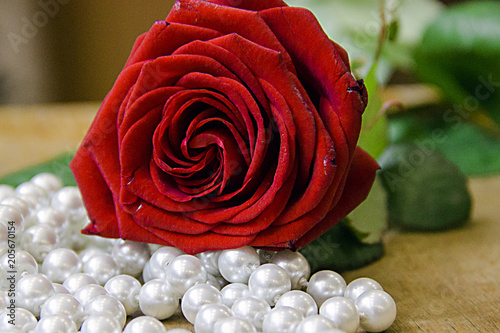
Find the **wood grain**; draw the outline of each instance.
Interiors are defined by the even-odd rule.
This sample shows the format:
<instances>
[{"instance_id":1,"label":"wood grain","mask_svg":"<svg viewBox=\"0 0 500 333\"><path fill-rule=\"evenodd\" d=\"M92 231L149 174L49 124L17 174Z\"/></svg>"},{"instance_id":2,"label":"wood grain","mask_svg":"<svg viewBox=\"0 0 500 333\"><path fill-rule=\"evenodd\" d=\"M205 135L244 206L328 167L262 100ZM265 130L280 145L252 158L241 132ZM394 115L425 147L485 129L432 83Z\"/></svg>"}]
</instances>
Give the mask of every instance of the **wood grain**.
<instances>
[{"instance_id":1,"label":"wood grain","mask_svg":"<svg viewBox=\"0 0 500 333\"><path fill-rule=\"evenodd\" d=\"M398 306L398 318L387 332L500 332L500 312L498 308L500 297L500 205L500 176L491 178L471 179L470 186L474 200L474 209L471 221L459 229L436 233L414 233L391 231L385 235L386 253L381 260L361 269L345 273L344 276L348 282L358 277L366 276L376 279L395 299ZM76 149L97 110L98 104L71 104L67 105L56 105L0 108L0 175L46 160L61 152ZM167 327L183 327L192 330L192 326L179 314L164 322Z\"/></svg>"}]
</instances>

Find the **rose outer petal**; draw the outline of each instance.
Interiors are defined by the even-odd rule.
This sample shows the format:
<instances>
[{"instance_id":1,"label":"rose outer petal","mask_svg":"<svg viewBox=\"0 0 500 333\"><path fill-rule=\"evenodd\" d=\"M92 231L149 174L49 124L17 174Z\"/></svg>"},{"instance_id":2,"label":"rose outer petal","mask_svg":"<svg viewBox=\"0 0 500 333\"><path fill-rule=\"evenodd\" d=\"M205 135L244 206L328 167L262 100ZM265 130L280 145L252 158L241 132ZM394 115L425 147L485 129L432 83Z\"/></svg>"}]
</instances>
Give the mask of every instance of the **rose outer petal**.
<instances>
[{"instance_id":1,"label":"rose outer petal","mask_svg":"<svg viewBox=\"0 0 500 333\"><path fill-rule=\"evenodd\" d=\"M286 3L280 0L209 0L209 2L216 4L254 11L258 11L275 7L284 7L288 6Z\"/></svg>"}]
</instances>

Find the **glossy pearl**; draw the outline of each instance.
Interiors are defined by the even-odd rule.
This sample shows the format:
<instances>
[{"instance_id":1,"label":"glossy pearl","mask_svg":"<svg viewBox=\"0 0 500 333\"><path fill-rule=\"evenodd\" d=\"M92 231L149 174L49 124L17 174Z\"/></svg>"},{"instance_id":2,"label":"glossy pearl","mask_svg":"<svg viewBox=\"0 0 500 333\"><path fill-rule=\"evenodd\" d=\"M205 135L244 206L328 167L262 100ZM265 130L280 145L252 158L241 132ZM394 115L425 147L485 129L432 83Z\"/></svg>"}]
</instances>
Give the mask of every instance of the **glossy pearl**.
<instances>
[{"instance_id":1,"label":"glossy pearl","mask_svg":"<svg viewBox=\"0 0 500 333\"><path fill-rule=\"evenodd\" d=\"M21 239L21 243L24 249L32 255L38 263L42 263L46 256L53 250L57 247L57 237L55 231L50 227L46 225L34 225L23 232Z\"/></svg>"},{"instance_id":2,"label":"glossy pearl","mask_svg":"<svg viewBox=\"0 0 500 333\"><path fill-rule=\"evenodd\" d=\"M49 195L44 189L37 185L31 182L24 182L17 186L15 190L15 195L21 197L24 195L28 196L32 196L40 205L47 205L49 201Z\"/></svg>"},{"instance_id":3,"label":"glossy pearl","mask_svg":"<svg viewBox=\"0 0 500 333\"><path fill-rule=\"evenodd\" d=\"M154 333L152 332L158 333L162 333L167 332L166 328L165 328L164 324L157 319L153 317L149 316L141 316L133 319L128 323L122 333Z\"/></svg>"},{"instance_id":4,"label":"glossy pearl","mask_svg":"<svg viewBox=\"0 0 500 333\"><path fill-rule=\"evenodd\" d=\"M382 286L376 281L370 278L359 278L352 281L346 288L343 296L348 298L355 302L360 295L369 290L383 290Z\"/></svg>"},{"instance_id":5,"label":"glossy pearl","mask_svg":"<svg viewBox=\"0 0 500 333\"><path fill-rule=\"evenodd\" d=\"M7 272L14 270L16 271L15 276L15 280L17 281L25 275L30 274L38 274L38 265L33 257L26 251L19 250L14 253L14 260L12 258L12 254L7 253L3 254L0 260L0 289L5 290L9 289L12 282L8 279L12 274ZM14 261L14 269L12 269L11 265L13 261Z\"/></svg>"},{"instance_id":6,"label":"glossy pearl","mask_svg":"<svg viewBox=\"0 0 500 333\"><path fill-rule=\"evenodd\" d=\"M303 314L299 311L291 307L285 306L277 306L268 313L264 319L262 329L262 333L284 333L293 332L297 326L304 318Z\"/></svg>"},{"instance_id":7,"label":"glossy pearl","mask_svg":"<svg viewBox=\"0 0 500 333\"><path fill-rule=\"evenodd\" d=\"M103 254L107 253L103 250L99 248L95 247L88 247L78 253L79 256L82 262L82 264L84 264L92 257L97 254Z\"/></svg>"},{"instance_id":8,"label":"glossy pearl","mask_svg":"<svg viewBox=\"0 0 500 333\"><path fill-rule=\"evenodd\" d=\"M202 307L199 311L194 322L194 329L196 333L212 333L215 323L225 318L231 317L232 313L230 309L226 306L222 304L207 304Z\"/></svg>"},{"instance_id":9,"label":"glossy pearl","mask_svg":"<svg viewBox=\"0 0 500 333\"><path fill-rule=\"evenodd\" d=\"M121 302L125 308L127 315L131 315L139 310L139 294L141 287L140 281L129 275L118 275L108 280L104 286L105 290L112 296Z\"/></svg>"},{"instance_id":10,"label":"glossy pearl","mask_svg":"<svg viewBox=\"0 0 500 333\"><path fill-rule=\"evenodd\" d=\"M302 313L306 317L312 315L318 314L318 307L315 301L310 295L305 292L297 290L294 290L287 292L280 297L277 302L275 306L288 306L296 309Z\"/></svg>"},{"instance_id":11,"label":"glossy pearl","mask_svg":"<svg viewBox=\"0 0 500 333\"><path fill-rule=\"evenodd\" d=\"M286 270L289 274L291 279L292 285L292 289L305 289L307 286L307 280L309 279L311 271L310 266L306 259L300 252L296 251L295 252L287 249L281 251L276 253L272 258L271 262L281 267Z\"/></svg>"},{"instance_id":12,"label":"glossy pearl","mask_svg":"<svg viewBox=\"0 0 500 333\"><path fill-rule=\"evenodd\" d=\"M79 235L85 238L86 242L86 249L91 248L96 248L101 250L106 253L110 254L112 250L114 245L118 240L116 239L106 238L97 236L85 235L81 235L79 229L83 228L89 221L86 218L82 220L84 221L84 222L81 227L79 225L76 231L77 231Z\"/></svg>"},{"instance_id":13,"label":"glossy pearl","mask_svg":"<svg viewBox=\"0 0 500 333\"><path fill-rule=\"evenodd\" d=\"M221 253L218 260L218 265L220 273L226 280L232 283L238 282L239 283L247 283L250 276L260 264L260 259L255 249L249 246L245 246L237 249L223 250Z\"/></svg>"},{"instance_id":14,"label":"glossy pearl","mask_svg":"<svg viewBox=\"0 0 500 333\"><path fill-rule=\"evenodd\" d=\"M64 315L52 315L50 316L44 317L39 320L35 328L33 333L76 333L77 331L76 325L74 323L70 318Z\"/></svg>"},{"instance_id":15,"label":"glossy pearl","mask_svg":"<svg viewBox=\"0 0 500 333\"><path fill-rule=\"evenodd\" d=\"M38 317L40 313L40 308L45 301L50 297L55 294L55 292L51 282L43 274L36 274L32 275L26 275L17 282L16 291L16 306L26 309Z\"/></svg>"},{"instance_id":16,"label":"glossy pearl","mask_svg":"<svg viewBox=\"0 0 500 333\"><path fill-rule=\"evenodd\" d=\"M7 252L8 248L8 239L9 235L7 227L8 226L0 222L0 256L1 256Z\"/></svg>"},{"instance_id":17,"label":"glossy pearl","mask_svg":"<svg viewBox=\"0 0 500 333\"><path fill-rule=\"evenodd\" d=\"M346 287L346 283L342 276L335 272L328 270L324 270L318 272L311 276L308 285L307 289L307 293L311 295L315 300L319 308L326 299L336 296L343 296Z\"/></svg>"},{"instance_id":18,"label":"glossy pearl","mask_svg":"<svg viewBox=\"0 0 500 333\"><path fill-rule=\"evenodd\" d=\"M112 256L108 254L103 253L101 254L96 254L86 261L83 266L83 272L88 274L93 277L98 281L100 285L104 285L110 278L119 274L119 268Z\"/></svg>"},{"instance_id":19,"label":"glossy pearl","mask_svg":"<svg viewBox=\"0 0 500 333\"><path fill-rule=\"evenodd\" d=\"M273 257L277 252L278 251L272 251L260 249L256 249L257 254L258 253L260 260L260 262L261 264L270 263Z\"/></svg>"},{"instance_id":20,"label":"glossy pearl","mask_svg":"<svg viewBox=\"0 0 500 333\"><path fill-rule=\"evenodd\" d=\"M7 307L10 302L10 299L7 294L7 291L1 290L0 291L0 313Z\"/></svg>"},{"instance_id":21,"label":"glossy pearl","mask_svg":"<svg viewBox=\"0 0 500 333\"><path fill-rule=\"evenodd\" d=\"M365 292L358 297L356 301L356 305L360 318L360 326L368 332L381 332L389 328L395 320L397 312L397 307L392 297L385 291L373 289Z\"/></svg>"},{"instance_id":22,"label":"glossy pearl","mask_svg":"<svg viewBox=\"0 0 500 333\"><path fill-rule=\"evenodd\" d=\"M81 220L86 214L85 208L84 208L82 200L81 195L77 187L69 186L68 187L64 187L57 191L51 198L50 205L54 208L66 214L72 222Z\"/></svg>"},{"instance_id":23,"label":"glossy pearl","mask_svg":"<svg viewBox=\"0 0 500 333\"><path fill-rule=\"evenodd\" d=\"M40 316L42 318L54 315L63 315L68 317L74 322L76 327L79 328L83 322L84 314L84 309L75 297L71 295L67 294L55 294L46 300L42 306Z\"/></svg>"},{"instance_id":24,"label":"glossy pearl","mask_svg":"<svg viewBox=\"0 0 500 333\"><path fill-rule=\"evenodd\" d=\"M231 308L231 310L235 316L246 319L254 325L256 329L261 329L264 318L271 310L270 305L265 301L256 297L252 296L248 296L236 300Z\"/></svg>"},{"instance_id":25,"label":"glossy pearl","mask_svg":"<svg viewBox=\"0 0 500 333\"><path fill-rule=\"evenodd\" d=\"M52 228L55 232L60 246L65 246L70 247L71 245L69 239L69 224L64 214L61 212L51 207L47 206L41 208L37 211L35 216L38 223L39 224L47 225Z\"/></svg>"},{"instance_id":26,"label":"glossy pearl","mask_svg":"<svg viewBox=\"0 0 500 333\"><path fill-rule=\"evenodd\" d=\"M217 303L222 303L222 296L221 292L214 287L206 284L198 284L191 287L183 296L181 302L181 309L184 316L191 324L194 324L196 316L200 310L203 305Z\"/></svg>"},{"instance_id":27,"label":"glossy pearl","mask_svg":"<svg viewBox=\"0 0 500 333\"><path fill-rule=\"evenodd\" d=\"M210 285L214 287L218 290L220 291L222 287L221 284L220 280L216 277L210 274L207 274L207 279L206 284Z\"/></svg>"},{"instance_id":28,"label":"glossy pearl","mask_svg":"<svg viewBox=\"0 0 500 333\"><path fill-rule=\"evenodd\" d=\"M318 315L313 315L307 317L300 322L296 328L295 333L312 333L325 332L332 333L343 332L336 328L335 324L328 319L322 316Z\"/></svg>"},{"instance_id":29,"label":"glossy pearl","mask_svg":"<svg viewBox=\"0 0 500 333\"><path fill-rule=\"evenodd\" d=\"M51 196L56 192L61 189L63 185L61 180L55 175L50 173L41 173L36 175L30 179L30 182L42 188L46 191L49 196Z\"/></svg>"},{"instance_id":30,"label":"glossy pearl","mask_svg":"<svg viewBox=\"0 0 500 333\"><path fill-rule=\"evenodd\" d=\"M216 322L214 326L213 333L256 333L257 331L256 329L249 321L239 317L227 317L229 318L222 319Z\"/></svg>"},{"instance_id":31,"label":"glossy pearl","mask_svg":"<svg viewBox=\"0 0 500 333\"><path fill-rule=\"evenodd\" d=\"M144 272L143 273L143 278L145 282L154 279L166 279L166 270L174 258L184 254L184 252L174 247L165 246L161 247L154 252L148 262L146 263Z\"/></svg>"},{"instance_id":32,"label":"glossy pearl","mask_svg":"<svg viewBox=\"0 0 500 333\"><path fill-rule=\"evenodd\" d=\"M5 204L0 204L0 224L3 224L9 231L8 227L10 226L12 231L12 225L8 222L13 221L15 222L13 227L15 228L14 233L16 237L16 242L20 240L20 236L24 229L24 218L22 212L18 209L16 207Z\"/></svg>"},{"instance_id":33,"label":"glossy pearl","mask_svg":"<svg viewBox=\"0 0 500 333\"><path fill-rule=\"evenodd\" d=\"M14 189L12 186L3 184L0 184L0 201L7 197L15 195L14 194Z\"/></svg>"},{"instance_id":34,"label":"glossy pearl","mask_svg":"<svg viewBox=\"0 0 500 333\"><path fill-rule=\"evenodd\" d=\"M94 284L87 284L89 285L84 285L77 290L74 294L75 297L84 308L85 308L86 304L98 296L103 295L108 295L107 291L101 286Z\"/></svg>"},{"instance_id":35,"label":"glossy pearl","mask_svg":"<svg viewBox=\"0 0 500 333\"><path fill-rule=\"evenodd\" d=\"M359 326L359 315L355 303L351 300L347 298L339 296L335 296L326 300L322 305L319 311L320 315L321 315L329 319L340 329L348 333L354 333L358 330Z\"/></svg>"},{"instance_id":36,"label":"glossy pearl","mask_svg":"<svg viewBox=\"0 0 500 333\"><path fill-rule=\"evenodd\" d=\"M37 323L37 319L32 313L25 309L21 308L16 308L15 313L15 327L19 329L23 332L29 332L34 329ZM14 326L8 322L13 319L9 315L9 311L0 312L0 331L3 332L8 329Z\"/></svg>"},{"instance_id":37,"label":"glossy pearl","mask_svg":"<svg viewBox=\"0 0 500 333\"><path fill-rule=\"evenodd\" d=\"M64 280L63 285L71 294L75 294L76 291L81 287L85 285L92 284L98 284L97 280L88 274L84 273L77 273L71 275Z\"/></svg>"},{"instance_id":38,"label":"glossy pearl","mask_svg":"<svg viewBox=\"0 0 500 333\"><path fill-rule=\"evenodd\" d=\"M65 248L57 248L48 253L43 262L41 268L42 273L46 275L53 282L58 283L62 283L65 279L74 274L81 272L82 266L81 260L75 252L69 249Z\"/></svg>"},{"instance_id":39,"label":"glossy pearl","mask_svg":"<svg viewBox=\"0 0 500 333\"><path fill-rule=\"evenodd\" d=\"M248 283L250 294L266 301L269 305L274 306L281 295L291 290L291 281L287 272L282 268L274 264L265 264L258 267L250 276Z\"/></svg>"},{"instance_id":40,"label":"glossy pearl","mask_svg":"<svg viewBox=\"0 0 500 333\"><path fill-rule=\"evenodd\" d=\"M119 322L122 328L125 326L127 315L124 307L120 301L109 295L100 295L89 301L85 306L84 311L87 316L94 315L103 314L113 318Z\"/></svg>"},{"instance_id":41,"label":"glossy pearl","mask_svg":"<svg viewBox=\"0 0 500 333\"><path fill-rule=\"evenodd\" d=\"M166 319L172 316L176 311L179 306L179 298L169 290L169 286L163 281L159 279L155 279L150 281L149 281L142 286L139 293L139 305L143 314L154 317L160 320Z\"/></svg>"},{"instance_id":42,"label":"glossy pearl","mask_svg":"<svg viewBox=\"0 0 500 333\"><path fill-rule=\"evenodd\" d=\"M189 255L180 255L172 260L169 266L167 266L166 273L166 280L169 284L173 292L177 294L179 298L190 288L194 285L200 283L205 283L207 280L207 273L201 261L196 257Z\"/></svg>"},{"instance_id":43,"label":"glossy pearl","mask_svg":"<svg viewBox=\"0 0 500 333\"><path fill-rule=\"evenodd\" d=\"M57 283L52 283L54 290L56 294L71 294L68 289L61 284Z\"/></svg>"},{"instance_id":44,"label":"glossy pearl","mask_svg":"<svg viewBox=\"0 0 500 333\"><path fill-rule=\"evenodd\" d=\"M208 274L210 274L214 276L219 276L220 274L219 270L218 263L219 258L222 251L206 251L196 255L196 256L203 264Z\"/></svg>"},{"instance_id":45,"label":"glossy pearl","mask_svg":"<svg viewBox=\"0 0 500 333\"><path fill-rule=\"evenodd\" d=\"M231 283L222 288L221 292L223 300L222 299L223 304L224 304L230 308L231 308L235 301L243 297L250 296L250 292L248 286L248 285L240 283Z\"/></svg>"},{"instance_id":46,"label":"glossy pearl","mask_svg":"<svg viewBox=\"0 0 500 333\"><path fill-rule=\"evenodd\" d=\"M3 199L0 203L0 215L4 221L13 220L20 224L21 223L18 219L14 219L10 218L7 214L13 214L7 211L11 210L8 208L14 208L17 212L17 214L21 214L22 219L28 218L30 213L30 207L26 201L14 196L10 196ZM7 206L9 207L2 207Z\"/></svg>"},{"instance_id":47,"label":"glossy pearl","mask_svg":"<svg viewBox=\"0 0 500 333\"><path fill-rule=\"evenodd\" d=\"M120 273L133 276L138 276L142 271L146 263L150 258L151 254L148 245L144 243L136 242L125 240L119 240L114 243L112 251L112 255L119 267Z\"/></svg>"},{"instance_id":48,"label":"glossy pearl","mask_svg":"<svg viewBox=\"0 0 500 333\"><path fill-rule=\"evenodd\" d=\"M85 318L80 331L82 333L118 333L122 332L122 328L119 322L114 318L107 315L99 314L94 314Z\"/></svg>"}]
</instances>

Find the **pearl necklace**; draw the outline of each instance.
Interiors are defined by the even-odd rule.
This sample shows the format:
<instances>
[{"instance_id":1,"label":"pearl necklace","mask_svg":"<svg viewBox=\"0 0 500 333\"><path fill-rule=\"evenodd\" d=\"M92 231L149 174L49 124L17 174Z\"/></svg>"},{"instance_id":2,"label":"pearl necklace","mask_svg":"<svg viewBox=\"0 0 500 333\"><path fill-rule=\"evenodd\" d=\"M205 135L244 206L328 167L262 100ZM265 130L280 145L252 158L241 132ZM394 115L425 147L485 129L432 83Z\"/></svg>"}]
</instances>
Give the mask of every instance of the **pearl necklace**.
<instances>
[{"instance_id":1,"label":"pearl necklace","mask_svg":"<svg viewBox=\"0 0 500 333\"><path fill-rule=\"evenodd\" d=\"M0 184L0 331L40 333L67 332L97 333L108 332L142 333L157 332L184 333L186 329L166 329L160 321L170 317L180 309L186 320L193 324L195 333L234 333L257 332L269 333L362 332L381 332L390 327L396 318L396 303L377 281L367 278L360 278L347 285L341 275L332 271L320 271L311 276L310 265L300 253L287 250L278 252L261 250L246 246L237 249L218 251L208 251L192 257L173 247L87 236L78 231L89 222L77 187L63 187L61 182L54 174L42 173L15 188Z\"/></svg>"}]
</instances>

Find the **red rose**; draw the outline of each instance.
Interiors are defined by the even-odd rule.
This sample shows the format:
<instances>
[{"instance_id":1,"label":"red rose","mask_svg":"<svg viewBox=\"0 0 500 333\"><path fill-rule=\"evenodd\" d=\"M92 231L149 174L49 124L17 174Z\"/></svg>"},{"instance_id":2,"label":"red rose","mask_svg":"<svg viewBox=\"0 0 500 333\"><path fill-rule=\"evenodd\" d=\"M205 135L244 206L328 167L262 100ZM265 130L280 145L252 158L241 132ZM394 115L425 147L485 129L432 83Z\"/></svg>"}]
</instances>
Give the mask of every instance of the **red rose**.
<instances>
[{"instance_id":1,"label":"red rose","mask_svg":"<svg viewBox=\"0 0 500 333\"><path fill-rule=\"evenodd\" d=\"M99 110L95 119L70 165L81 191L91 222L82 232L89 234L176 246L187 253L238 247L245 245L270 248L301 248L330 228L364 200L373 182L378 165L368 154L356 147L363 112L367 99L364 86L351 75L347 53L326 36L312 13L305 9L289 7L280 0L217 0L211 1L181 0L176 2L166 20L156 22L148 32L138 37L127 63Z\"/></svg>"}]
</instances>

